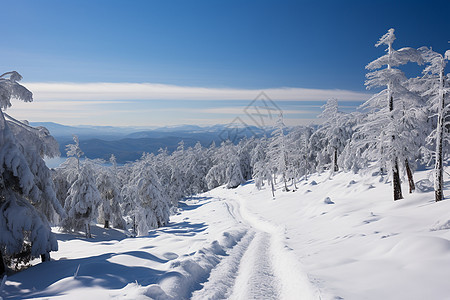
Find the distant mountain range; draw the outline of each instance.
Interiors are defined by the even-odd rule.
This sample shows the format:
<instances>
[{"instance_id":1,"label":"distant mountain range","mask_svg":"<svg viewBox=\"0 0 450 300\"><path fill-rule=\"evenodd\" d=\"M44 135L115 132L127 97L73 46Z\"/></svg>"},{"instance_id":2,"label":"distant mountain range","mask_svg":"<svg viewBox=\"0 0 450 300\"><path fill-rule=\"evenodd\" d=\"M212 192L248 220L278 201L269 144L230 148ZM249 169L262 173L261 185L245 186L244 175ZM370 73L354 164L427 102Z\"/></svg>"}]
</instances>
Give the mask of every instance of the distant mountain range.
<instances>
[{"instance_id":1,"label":"distant mountain range","mask_svg":"<svg viewBox=\"0 0 450 300\"><path fill-rule=\"evenodd\" d=\"M73 143L73 135L78 135L80 142L80 146L86 157L93 159L98 158L108 160L113 153L116 157L118 162L123 163L130 161L134 161L140 158L144 152L151 153L157 153L160 148L166 149L170 152L175 151L180 142L184 141L185 147L192 147L199 141L204 147L208 147L213 141L218 145L223 141L228 139L236 143L244 137L259 136L270 133L271 129L252 126L243 127L238 124L224 125L217 125L204 127L193 125L184 125L154 128L132 127L92 126L68 126L50 122L30 122L31 126L45 126L55 138L60 145L61 156L65 156L66 152L65 148L67 144Z\"/></svg>"}]
</instances>

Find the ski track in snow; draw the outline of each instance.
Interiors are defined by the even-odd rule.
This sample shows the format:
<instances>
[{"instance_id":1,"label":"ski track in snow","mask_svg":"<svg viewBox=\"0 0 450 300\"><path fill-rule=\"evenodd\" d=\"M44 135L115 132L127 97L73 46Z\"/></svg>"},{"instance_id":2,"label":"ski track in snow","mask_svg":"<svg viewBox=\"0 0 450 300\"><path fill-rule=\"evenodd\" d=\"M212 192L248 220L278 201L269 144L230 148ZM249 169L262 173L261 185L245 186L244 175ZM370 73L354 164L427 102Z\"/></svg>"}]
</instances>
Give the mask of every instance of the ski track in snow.
<instances>
[{"instance_id":1,"label":"ski track in snow","mask_svg":"<svg viewBox=\"0 0 450 300\"><path fill-rule=\"evenodd\" d=\"M284 236L284 231L246 211L241 204L243 199L223 199L216 197L225 204L230 215L238 222L246 224L249 229L240 242L235 245L211 272L207 282L205 282L202 289L193 293L192 299L196 300L205 299L231 299L235 300L254 299L318 299L318 295L311 288L310 283L306 275L293 269L299 266L294 257L288 255L286 248L280 241ZM288 271L282 269L288 266Z\"/></svg>"},{"instance_id":2,"label":"ski track in snow","mask_svg":"<svg viewBox=\"0 0 450 300\"><path fill-rule=\"evenodd\" d=\"M272 264L272 259L270 251L270 235L265 232L257 232L255 236L244 255L239 269L239 273L236 279L232 294L230 299L279 299L279 279L275 276Z\"/></svg>"}]
</instances>

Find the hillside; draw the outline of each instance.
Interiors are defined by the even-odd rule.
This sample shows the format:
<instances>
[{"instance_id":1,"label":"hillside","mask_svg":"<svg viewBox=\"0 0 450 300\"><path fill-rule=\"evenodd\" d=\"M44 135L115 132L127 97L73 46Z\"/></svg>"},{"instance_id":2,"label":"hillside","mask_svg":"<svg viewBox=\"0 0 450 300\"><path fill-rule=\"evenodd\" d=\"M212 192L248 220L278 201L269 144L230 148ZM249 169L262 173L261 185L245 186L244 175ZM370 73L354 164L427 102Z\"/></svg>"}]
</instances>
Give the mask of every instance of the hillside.
<instances>
[{"instance_id":1,"label":"hillside","mask_svg":"<svg viewBox=\"0 0 450 300\"><path fill-rule=\"evenodd\" d=\"M433 202L434 196L428 180L431 171L420 171L415 174L419 190L399 201L392 201L391 186L376 176L339 173L331 178L328 173L318 174L297 183L298 191L282 192L279 186L274 199L269 189L257 190L251 181L235 189L221 187L181 202L178 213L172 216L168 226L153 230L146 237L128 238L121 231L96 228L94 239L86 240L80 236L57 232L60 250L53 254L53 261L37 265L27 270L8 277L2 296L6 299L79 299L85 297L101 299L286 299L445 299L450 293L448 282L450 259L450 201ZM445 194L449 194L449 180L447 176Z\"/></svg>"},{"instance_id":2,"label":"hillside","mask_svg":"<svg viewBox=\"0 0 450 300\"><path fill-rule=\"evenodd\" d=\"M99 126L68 126L50 122L31 122L32 126L42 126L46 127L59 143L62 158L66 156L66 145L73 143L73 135L77 135L80 141L80 145L86 157L93 159L97 158L108 160L113 153L119 163L125 163L130 161L134 161L140 158L144 152L157 154L160 149L166 149L170 152L176 150L180 142L184 142L185 147L193 147L198 141L206 148L214 142L218 145L224 140L229 139L236 143L244 137L261 136L264 134L270 134L272 129L268 128L259 128L254 126L250 126L234 132L235 127L229 125L216 125L203 127L191 125L185 125L153 128L125 127Z\"/></svg>"}]
</instances>

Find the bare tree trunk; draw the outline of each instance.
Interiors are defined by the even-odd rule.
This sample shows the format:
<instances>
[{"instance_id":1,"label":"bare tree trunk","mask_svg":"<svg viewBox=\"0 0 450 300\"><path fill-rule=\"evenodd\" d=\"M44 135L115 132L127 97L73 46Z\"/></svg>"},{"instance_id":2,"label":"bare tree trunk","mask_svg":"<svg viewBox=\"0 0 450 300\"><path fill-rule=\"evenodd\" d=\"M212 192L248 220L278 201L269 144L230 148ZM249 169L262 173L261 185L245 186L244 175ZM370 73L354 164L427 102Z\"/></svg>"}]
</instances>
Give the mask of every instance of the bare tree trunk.
<instances>
[{"instance_id":1,"label":"bare tree trunk","mask_svg":"<svg viewBox=\"0 0 450 300\"><path fill-rule=\"evenodd\" d=\"M287 186L286 176L283 174L283 179L285 187L285 191L288 192L289 190Z\"/></svg>"},{"instance_id":2,"label":"bare tree trunk","mask_svg":"<svg viewBox=\"0 0 450 300\"><path fill-rule=\"evenodd\" d=\"M48 252L44 253L46 254L42 254L40 255L41 259L41 263L42 262L50 261L50 253Z\"/></svg>"},{"instance_id":3,"label":"bare tree trunk","mask_svg":"<svg viewBox=\"0 0 450 300\"><path fill-rule=\"evenodd\" d=\"M0 251L0 275L4 275L2 274L6 273L6 266L4 262L4 259L2 251Z\"/></svg>"},{"instance_id":4,"label":"bare tree trunk","mask_svg":"<svg viewBox=\"0 0 450 300\"><path fill-rule=\"evenodd\" d=\"M396 158L393 168L393 186L394 200L396 200L403 199L401 188L401 184L399 172L399 168L397 159Z\"/></svg>"},{"instance_id":5,"label":"bare tree trunk","mask_svg":"<svg viewBox=\"0 0 450 300\"><path fill-rule=\"evenodd\" d=\"M444 81L444 68L442 68L440 74L439 102L438 111L438 120L436 134L436 151L435 174L435 180L434 184L435 194L435 201L440 201L444 199L443 188L444 183L443 178L443 172L444 174L443 165L443 146L444 124L444 110L445 106Z\"/></svg>"},{"instance_id":6,"label":"bare tree trunk","mask_svg":"<svg viewBox=\"0 0 450 300\"><path fill-rule=\"evenodd\" d=\"M338 172L339 170L339 168L337 162L338 157L337 150L335 147L334 152L334 157L333 161L334 167L334 172Z\"/></svg>"},{"instance_id":7,"label":"bare tree trunk","mask_svg":"<svg viewBox=\"0 0 450 300\"><path fill-rule=\"evenodd\" d=\"M104 227L105 228L110 228L109 221L110 220L105 220Z\"/></svg>"},{"instance_id":8,"label":"bare tree trunk","mask_svg":"<svg viewBox=\"0 0 450 300\"><path fill-rule=\"evenodd\" d=\"M405 167L408 179L409 187L409 193L413 193L411 192L415 191L415 185L412 171L411 170L409 163L407 159L405 159Z\"/></svg>"},{"instance_id":9,"label":"bare tree trunk","mask_svg":"<svg viewBox=\"0 0 450 300\"><path fill-rule=\"evenodd\" d=\"M86 223L85 225L86 231L86 238L90 238L92 237L91 235L90 228L90 224Z\"/></svg>"},{"instance_id":10,"label":"bare tree trunk","mask_svg":"<svg viewBox=\"0 0 450 300\"><path fill-rule=\"evenodd\" d=\"M393 160L394 164L392 167L393 177L393 187L394 201L396 200L403 199L401 188L401 183L400 179L399 170L398 158L396 155ZM394 108L392 86L392 82L389 82L387 85L388 94L387 95L389 111L391 112L391 121L394 125L394 116L392 112L393 112ZM389 44L388 49L389 61L391 58L391 54L393 50L392 48L392 44ZM396 135L392 135L392 144L394 144L395 136ZM391 66L389 62L386 69L391 69Z\"/></svg>"},{"instance_id":11,"label":"bare tree trunk","mask_svg":"<svg viewBox=\"0 0 450 300\"><path fill-rule=\"evenodd\" d=\"M271 177L271 184L272 194L275 199L275 193L274 195L275 190L273 178L272 174Z\"/></svg>"}]
</instances>

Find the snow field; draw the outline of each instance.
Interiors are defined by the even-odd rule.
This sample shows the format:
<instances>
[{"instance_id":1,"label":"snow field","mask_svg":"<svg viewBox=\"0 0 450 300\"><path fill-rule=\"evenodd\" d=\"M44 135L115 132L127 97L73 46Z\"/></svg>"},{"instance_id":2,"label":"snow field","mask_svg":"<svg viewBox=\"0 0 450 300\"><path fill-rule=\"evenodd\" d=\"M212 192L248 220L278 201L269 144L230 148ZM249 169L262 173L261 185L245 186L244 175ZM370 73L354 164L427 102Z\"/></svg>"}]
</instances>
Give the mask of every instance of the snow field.
<instances>
[{"instance_id":1,"label":"snow field","mask_svg":"<svg viewBox=\"0 0 450 300\"><path fill-rule=\"evenodd\" d=\"M196 197L185 204L178 214L172 217L171 223L166 227L150 231L148 237L126 238L123 232L112 229L106 230L97 226L92 227L93 238L88 240L81 235L57 233L60 250L51 254L53 261L36 265L24 271L8 277L4 292L0 295L7 299L90 299L94 297L98 299L187 299L191 297L192 292L201 288L201 283L207 280L211 269L217 265L231 248L237 244L247 232L247 228L235 221L228 212L228 208L223 201L206 197ZM74 276L79 266L78 275Z\"/></svg>"},{"instance_id":2,"label":"snow field","mask_svg":"<svg viewBox=\"0 0 450 300\"><path fill-rule=\"evenodd\" d=\"M296 183L299 188L296 192L282 192L279 185L273 199L269 186L258 191L252 182L231 190L220 187L182 202L178 213L172 217L169 225L149 232L148 237L126 238L123 232L93 227L93 238L88 240L80 235L57 233L60 251L51 254L53 261L36 265L24 271L8 277L0 296L4 299L190 299L356 299L450 299L450 215L450 201L433 202L434 194L428 186L429 171L419 171L414 176L420 187L416 192L398 201L392 201L391 186L376 176L339 173L334 176L313 174L308 180ZM449 194L447 177L445 195Z\"/></svg>"},{"instance_id":3,"label":"snow field","mask_svg":"<svg viewBox=\"0 0 450 300\"><path fill-rule=\"evenodd\" d=\"M450 233L448 229L450 201L434 202L434 193L428 189L409 195L405 193L405 199L392 202L392 186L388 183L380 182L380 177L364 176L347 173L340 173L330 178L328 174L316 175L299 183L299 191L284 193L278 191L274 201L269 188L258 191L247 185L240 187L234 191L244 204L245 208L261 220L268 220L280 228L285 228L285 244L290 248L294 258L301 263L301 269L321 292L315 299L333 299L341 297L345 299L449 299L450 289L447 278L450 274ZM428 179L430 171L420 171L415 174L416 181ZM324 201L328 196L335 204L328 204ZM407 185L403 184L403 188L407 193ZM449 194L447 182L445 193Z\"/></svg>"}]
</instances>

